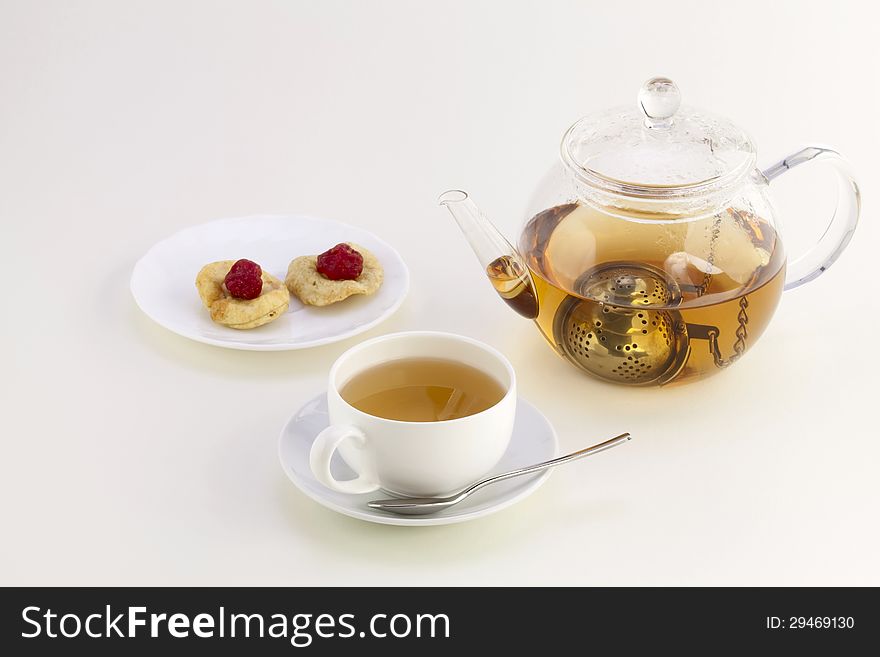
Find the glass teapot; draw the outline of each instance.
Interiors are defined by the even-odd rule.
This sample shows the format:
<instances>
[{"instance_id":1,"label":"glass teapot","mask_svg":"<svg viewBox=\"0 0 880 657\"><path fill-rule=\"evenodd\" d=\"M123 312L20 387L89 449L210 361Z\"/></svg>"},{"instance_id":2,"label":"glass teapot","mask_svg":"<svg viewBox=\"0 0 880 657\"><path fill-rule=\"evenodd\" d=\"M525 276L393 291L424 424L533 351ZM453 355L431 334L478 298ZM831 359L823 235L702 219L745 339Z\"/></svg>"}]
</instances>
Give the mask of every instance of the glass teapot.
<instances>
[{"instance_id":1,"label":"glass teapot","mask_svg":"<svg viewBox=\"0 0 880 657\"><path fill-rule=\"evenodd\" d=\"M861 206L858 188L846 162L835 150L810 145L763 171L756 167L756 150L746 133L721 117L680 104L680 91L670 79L654 78L642 85L637 104L582 118L567 130L561 144L561 161L546 175L533 197L516 250L462 191L454 190L441 194L440 201L454 216L498 294L519 314L534 320L550 345L573 365L605 381L634 386L648 386L690 381L718 372L738 360L764 331L783 292L816 278L835 261L852 237ZM808 252L787 264L768 190L771 180L793 168L816 160L831 164L839 183L838 205L821 239Z\"/></svg>"}]
</instances>

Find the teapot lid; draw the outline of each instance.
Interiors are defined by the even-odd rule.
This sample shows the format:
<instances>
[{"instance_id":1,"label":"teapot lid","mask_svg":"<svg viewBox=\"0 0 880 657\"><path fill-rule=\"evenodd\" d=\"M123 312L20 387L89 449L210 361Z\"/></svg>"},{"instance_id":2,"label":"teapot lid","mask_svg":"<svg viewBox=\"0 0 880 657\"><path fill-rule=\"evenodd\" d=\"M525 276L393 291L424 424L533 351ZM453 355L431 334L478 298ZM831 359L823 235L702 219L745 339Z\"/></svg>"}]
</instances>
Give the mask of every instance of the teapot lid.
<instances>
[{"instance_id":1,"label":"teapot lid","mask_svg":"<svg viewBox=\"0 0 880 657\"><path fill-rule=\"evenodd\" d=\"M612 189L626 195L654 197L680 193L693 193L705 187L719 188L753 168L755 160L755 148L745 132L724 118L680 104L681 96L677 86L668 78L656 77L645 82L638 94L638 106L619 108L584 117L569 128L561 145L563 159L579 178L590 184Z\"/></svg>"}]
</instances>

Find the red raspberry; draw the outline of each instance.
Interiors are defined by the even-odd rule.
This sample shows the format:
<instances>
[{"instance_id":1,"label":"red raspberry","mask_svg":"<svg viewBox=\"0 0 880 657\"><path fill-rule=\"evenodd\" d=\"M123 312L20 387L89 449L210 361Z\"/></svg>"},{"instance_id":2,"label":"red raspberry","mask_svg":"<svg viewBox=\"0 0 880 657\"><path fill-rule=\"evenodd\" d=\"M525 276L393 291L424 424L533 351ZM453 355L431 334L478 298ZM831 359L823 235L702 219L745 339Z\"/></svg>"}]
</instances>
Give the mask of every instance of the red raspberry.
<instances>
[{"instance_id":1,"label":"red raspberry","mask_svg":"<svg viewBox=\"0 0 880 657\"><path fill-rule=\"evenodd\" d=\"M317 256L316 270L329 280L350 280L357 279L363 271L363 256L357 251L344 243L340 243L323 253Z\"/></svg>"},{"instance_id":2,"label":"red raspberry","mask_svg":"<svg viewBox=\"0 0 880 657\"><path fill-rule=\"evenodd\" d=\"M233 264L226 276L224 280L225 285L231 296L242 299L249 300L255 299L261 294L262 288L261 268L258 264L246 259L240 259Z\"/></svg>"},{"instance_id":3,"label":"red raspberry","mask_svg":"<svg viewBox=\"0 0 880 657\"><path fill-rule=\"evenodd\" d=\"M237 276L241 274L248 274L255 277L260 277L262 272L260 265L247 259L239 259L233 264L228 273L227 276Z\"/></svg>"}]
</instances>

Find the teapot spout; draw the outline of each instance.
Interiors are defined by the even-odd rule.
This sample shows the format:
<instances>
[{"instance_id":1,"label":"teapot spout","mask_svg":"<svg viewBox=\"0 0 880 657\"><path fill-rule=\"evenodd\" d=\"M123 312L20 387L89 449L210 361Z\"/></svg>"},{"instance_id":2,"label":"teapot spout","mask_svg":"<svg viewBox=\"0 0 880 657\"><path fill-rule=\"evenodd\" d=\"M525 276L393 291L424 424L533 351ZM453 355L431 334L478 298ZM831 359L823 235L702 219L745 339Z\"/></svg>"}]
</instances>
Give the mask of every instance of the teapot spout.
<instances>
[{"instance_id":1,"label":"teapot spout","mask_svg":"<svg viewBox=\"0 0 880 657\"><path fill-rule=\"evenodd\" d=\"M534 319L538 314L538 300L530 272L522 257L497 228L485 217L466 192L459 190L450 190L442 194L439 198L440 205L445 207L453 217L467 240L483 268L485 274L500 297L513 309L525 318Z\"/></svg>"}]
</instances>

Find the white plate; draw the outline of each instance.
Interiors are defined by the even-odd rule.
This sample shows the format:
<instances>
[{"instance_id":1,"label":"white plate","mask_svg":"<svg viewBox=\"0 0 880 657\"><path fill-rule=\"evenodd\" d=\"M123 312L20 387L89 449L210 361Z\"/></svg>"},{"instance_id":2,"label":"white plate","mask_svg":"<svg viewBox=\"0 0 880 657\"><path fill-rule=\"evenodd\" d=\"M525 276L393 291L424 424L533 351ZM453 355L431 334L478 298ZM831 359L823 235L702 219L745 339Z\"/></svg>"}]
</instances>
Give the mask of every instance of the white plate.
<instances>
[{"instance_id":1,"label":"white plate","mask_svg":"<svg viewBox=\"0 0 880 657\"><path fill-rule=\"evenodd\" d=\"M372 509L365 505L368 501L389 496L381 491L360 495L349 495L326 488L314 478L309 465L309 453L313 440L321 430L328 426L326 395L322 394L307 403L291 418L282 431L279 442L279 455L283 469L294 484L306 495L320 504L337 512L359 519L382 524L418 526L451 524L476 519L499 511L525 498L543 484L550 474L549 470L496 483L476 492L459 504L434 514L421 517L403 516ZM490 474L500 473L554 458L558 451L558 441L552 425L534 406L518 398L514 432L508 450ZM332 475L339 479L353 478L354 473L337 454L331 464Z\"/></svg>"},{"instance_id":2,"label":"white plate","mask_svg":"<svg viewBox=\"0 0 880 657\"><path fill-rule=\"evenodd\" d=\"M403 302L409 288L409 272L399 254L389 245L364 229L334 221L297 215L259 215L239 218L221 219L182 230L152 247L135 266L131 280L131 292L141 310L160 325L180 335L197 341L228 348L247 350L287 350L307 348L344 339L370 329L391 315ZM292 296L288 312L273 322L251 330L236 330L213 323L195 288L195 278L202 266L213 261L246 258L259 263L266 271L283 280L291 260L297 256L320 253L345 240L356 243L372 251L384 266L384 283L375 294L368 296L357 295L323 308L305 306Z\"/></svg>"}]
</instances>

